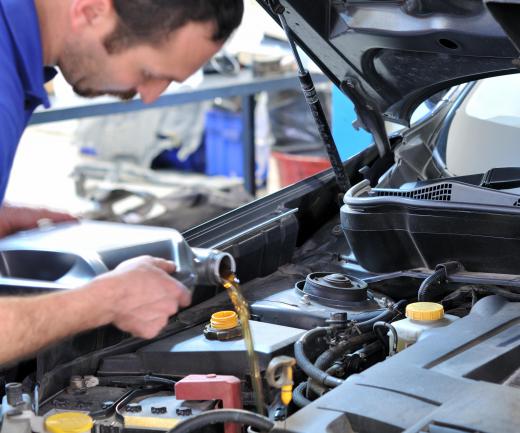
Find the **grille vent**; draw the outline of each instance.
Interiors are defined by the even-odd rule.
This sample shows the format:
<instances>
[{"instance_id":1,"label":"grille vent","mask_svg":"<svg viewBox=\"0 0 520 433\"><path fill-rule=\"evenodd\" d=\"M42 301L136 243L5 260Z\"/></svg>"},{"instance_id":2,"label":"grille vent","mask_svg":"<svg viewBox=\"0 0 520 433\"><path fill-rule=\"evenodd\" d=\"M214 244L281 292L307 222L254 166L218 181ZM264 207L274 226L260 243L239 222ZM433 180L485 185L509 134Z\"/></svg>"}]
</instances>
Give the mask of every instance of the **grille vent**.
<instances>
[{"instance_id":1,"label":"grille vent","mask_svg":"<svg viewBox=\"0 0 520 433\"><path fill-rule=\"evenodd\" d=\"M407 191L393 190L374 190L375 195L379 197L391 196L409 198L419 200L449 201L451 200L452 188L452 183L443 183L432 186ZM520 198L514 205L520 207Z\"/></svg>"}]
</instances>

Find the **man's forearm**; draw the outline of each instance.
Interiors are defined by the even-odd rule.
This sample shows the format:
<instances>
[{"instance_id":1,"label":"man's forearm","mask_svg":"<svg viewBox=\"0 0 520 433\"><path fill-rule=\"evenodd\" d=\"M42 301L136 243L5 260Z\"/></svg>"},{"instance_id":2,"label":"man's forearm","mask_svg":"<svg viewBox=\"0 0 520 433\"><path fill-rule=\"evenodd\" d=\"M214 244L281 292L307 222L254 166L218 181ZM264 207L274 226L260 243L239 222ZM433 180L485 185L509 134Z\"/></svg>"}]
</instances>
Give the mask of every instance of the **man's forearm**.
<instances>
[{"instance_id":1,"label":"man's forearm","mask_svg":"<svg viewBox=\"0 0 520 433\"><path fill-rule=\"evenodd\" d=\"M3 326L0 338L0 364L26 357L46 346L76 333L111 323L123 331L128 332L137 337L146 338L154 338L166 324L169 318L177 312L179 308L188 306L191 301L191 294L183 285L170 276L175 270L175 264L168 260L146 256L142 256L123 262L113 270L97 277L81 288L64 292L38 296L0 298L0 322Z\"/></svg>"},{"instance_id":2,"label":"man's forearm","mask_svg":"<svg viewBox=\"0 0 520 433\"><path fill-rule=\"evenodd\" d=\"M103 314L100 304L102 301L95 290L78 289L66 292L37 296L0 298L0 316L2 324L3 338L0 338L0 364L27 356L48 345L61 339L82 331L106 324L110 322L109 314ZM96 314L91 313L96 309Z\"/></svg>"}]
</instances>

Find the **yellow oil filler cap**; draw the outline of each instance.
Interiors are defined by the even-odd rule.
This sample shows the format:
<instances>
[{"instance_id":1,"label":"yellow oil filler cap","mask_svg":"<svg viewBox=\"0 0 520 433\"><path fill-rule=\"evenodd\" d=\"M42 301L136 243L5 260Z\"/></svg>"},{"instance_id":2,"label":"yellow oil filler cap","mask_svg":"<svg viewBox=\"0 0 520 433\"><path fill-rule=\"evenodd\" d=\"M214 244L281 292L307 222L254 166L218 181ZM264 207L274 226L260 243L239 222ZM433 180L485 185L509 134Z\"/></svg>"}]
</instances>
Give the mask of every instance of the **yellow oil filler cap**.
<instances>
[{"instance_id":1,"label":"yellow oil filler cap","mask_svg":"<svg viewBox=\"0 0 520 433\"><path fill-rule=\"evenodd\" d=\"M217 330L224 330L231 329L235 328L239 326L238 316L235 311L219 311L221 312L214 313L211 317L210 323L211 327Z\"/></svg>"},{"instance_id":2,"label":"yellow oil filler cap","mask_svg":"<svg viewBox=\"0 0 520 433\"><path fill-rule=\"evenodd\" d=\"M57 413L46 418L44 424L46 431L50 433L86 433L90 432L93 426L93 419L87 414L79 412L66 412L62 413Z\"/></svg>"},{"instance_id":3,"label":"yellow oil filler cap","mask_svg":"<svg viewBox=\"0 0 520 433\"><path fill-rule=\"evenodd\" d=\"M410 304L406 308L406 317L412 320L421 321L433 321L442 319L444 316L444 310L442 305L437 303L429 302L419 302Z\"/></svg>"}]
</instances>

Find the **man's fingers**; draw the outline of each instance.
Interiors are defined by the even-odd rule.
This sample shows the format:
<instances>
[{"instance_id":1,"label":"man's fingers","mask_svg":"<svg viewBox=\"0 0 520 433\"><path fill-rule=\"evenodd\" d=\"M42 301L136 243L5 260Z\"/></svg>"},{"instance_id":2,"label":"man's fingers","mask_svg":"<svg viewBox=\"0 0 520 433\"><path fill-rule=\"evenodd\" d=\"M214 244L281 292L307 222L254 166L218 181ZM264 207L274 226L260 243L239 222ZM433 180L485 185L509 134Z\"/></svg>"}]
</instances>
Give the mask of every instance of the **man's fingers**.
<instances>
[{"instance_id":1,"label":"man's fingers","mask_svg":"<svg viewBox=\"0 0 520 433\"><path fill-rule=\"evenodd\" d=\"M178 300L180 306L185 307L191 304L191 292L179 281L169 275L170 283L168 288L174 298ZM152 258L155 265L167 273L170 274L174 273L176 269L175 263L171 261L159 258Z\"/></svg>"},{"instance_id":2,"label":"man's fingers","mask_svg":"<svg viewBox=\"0 0 520 433\"><path fill-rule=\"evenodd\" d=\"M171 274L175 272L176 268L175 262L161 258L154 257L150 257L151 261L152 261L153 265L159 268L169 274Z\"/></svg>"},{"instance_id":3,"label":"man's fingers","mask_svg":"<svg viewBox=\"0 0 520 433\"><path fill-rule=\"evenodd\" d=\"M174 273L176 269L176 265L173 261L158 257L153 257L148 255L144 255L127 260L119 264L116 268L122 271L127 271L136 270L140 268L145 269L151 266L159 269L169 274Z\"/></svg>"},{"instance_id":4,"label":"man's fingers","mask_svg":"<svg viewBox=\"0 0 520 433\"><path fill-rule=\"evenodd\" d=\"M168 321L168 319L163 317L162 318L158 318L149 322L147 322L144 326L143 338L153 338L157 336L163 328L167 325Z\"/></svg>"},{"instance_id":5,"label":"man's fingers","mask_svg":"<svg viewBox=\"0 0 520 433\"><path fill-rule=\"evenodd\" d=\"M156 324L165 325L170 317L177 313L180 307L187 307L191 302L191 293L184 285L171 276L176 268L173 262L165 259L148 256L143 256L122 262L112 273L108 273L106 279L115 276L114 286L119 293L124 292L125 296L119 296L115 297L117 305L111 309L113 316L112 322L118 327L123 330L144 338L151 338L158 332Z\"/></svg>"},{"instance_id":6,"label":"man's fingers","mask_svg":"<svg viewBox=\"0 0 520 433\"><path fill-rule=\"evenodd\" d=\"M178 300L170 296L166 298L161 298L152 303L141 305L133 310L120 312L114 321L114 324L121 329L137 336L143 336L142 331L154 326L149 323L162 324L161 328L166 325L170 317L178 312L179 306ZM152 337L143 337L147 339Z\"/></svg>"},{"instance_id":7,"label":"man's fingers","mask_svg":"<svg viewBox=\"0 0 520 433\"><path fill-rule=\"evenodd\" d=\"M178 300L172 297L167 298L162 298L152 303L141 305L133 310L121 313L120 320L127 321L133 320L138 321L150 321L162 317L169 318L178 312L179 306Z\"/></svg>"},{"instance_id":8,"label":"man's fingers","mask_svg":"<svg viewBox=\"0 0 520 433\"><path fill-rule=\"evenodd\" d=\"M146 339L150 339L156 337L160 332L167 324L167 319L162 317L149 321L145 322L141 322L135 325L135 329L129 331L135 336Z\"/></svg>"},{"instance_id":9,"label":"man's fingers","mask_svg":"<svg viewBox=\"0 0 520 433\"><path fill-rule=\"evenodd\" d=\"M192 296L190 291L180 282L173 277L168 275L160 282L161 288L164 291L162 296L165 296L171 299L175 299L180 307L186 307L191 304Z\"/></svg>"},{"instance_id":10,"label":"man's fingers","mask_svg":"<svg viewBox=\"0 0 520 433\"><path fill-rule=\"evenodd\" d=\"M172 279L172 294L177 301L181 307L188 307L191 303L192 297L191 293L183 284L176 280Z\"/></svg>"}]
</instances>

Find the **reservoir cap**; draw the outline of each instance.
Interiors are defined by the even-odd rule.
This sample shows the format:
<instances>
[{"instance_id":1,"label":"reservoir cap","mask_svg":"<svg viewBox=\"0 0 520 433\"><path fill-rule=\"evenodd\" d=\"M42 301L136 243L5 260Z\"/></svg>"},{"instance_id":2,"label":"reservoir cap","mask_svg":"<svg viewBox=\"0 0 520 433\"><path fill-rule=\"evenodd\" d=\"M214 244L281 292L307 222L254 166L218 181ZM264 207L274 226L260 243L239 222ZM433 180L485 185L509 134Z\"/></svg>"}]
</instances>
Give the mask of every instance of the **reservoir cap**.
<instances>
[{"instance_id":1,"label":"reservoir cap","mask_svg":"<svg viewBox=\"0 0 520 433\"><path fill-rule=\"evenodd\" d=\"M93 422L92 418L84 413L78 412L65 412L52 415L45 419L45 429L51 433L81 433L90 432L93 426Z\"/></svg>"},{"instance_id":2,"label":"reservoir cap","mask_svg":"<svg viewBox=\"0 0 520 433\"><path fill-rule=\"evenodd\" d=\"M429 302L419 302L410 304L406 308L406 317L412 320L423 321L433 321L442 319L444 316L444 310L442 305L437 303Z\"/></svg>"}]
</instances>

